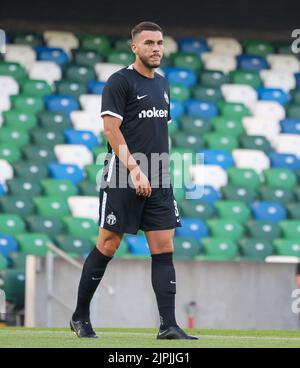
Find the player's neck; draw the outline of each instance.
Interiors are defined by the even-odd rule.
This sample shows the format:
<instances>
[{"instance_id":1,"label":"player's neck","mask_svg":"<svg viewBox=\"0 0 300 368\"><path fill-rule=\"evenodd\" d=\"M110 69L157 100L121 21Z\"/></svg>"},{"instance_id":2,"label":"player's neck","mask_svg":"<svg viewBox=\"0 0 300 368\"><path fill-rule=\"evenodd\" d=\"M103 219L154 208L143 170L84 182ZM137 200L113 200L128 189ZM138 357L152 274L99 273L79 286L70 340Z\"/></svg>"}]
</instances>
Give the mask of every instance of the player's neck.
<instances>
[{"instance_id":1,"label":"player's neck","mask_svg":"<svg viewBox=\"0 0 300 368\"><path fill-rule=\"evenodd\" d=\"M148 78L154 78L155 74L155 69L146 67L145 65L137 60L136 60L134 64L133 63L133 68L139 73L144 76Z\"/></svg>"}]
</instances>

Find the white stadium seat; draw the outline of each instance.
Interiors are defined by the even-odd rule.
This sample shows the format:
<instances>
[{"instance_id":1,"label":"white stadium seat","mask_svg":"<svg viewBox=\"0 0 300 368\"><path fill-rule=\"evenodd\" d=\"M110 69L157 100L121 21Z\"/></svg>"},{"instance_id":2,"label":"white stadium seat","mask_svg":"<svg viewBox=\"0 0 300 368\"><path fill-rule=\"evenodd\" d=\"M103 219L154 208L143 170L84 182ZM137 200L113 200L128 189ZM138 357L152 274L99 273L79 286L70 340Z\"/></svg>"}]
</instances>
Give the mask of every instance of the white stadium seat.
<instances>
[{"instance_id":1,"label":"white stadium seat","mask_svg":"<svg viewBox=\"0 0 300 368\"><path fill-rule=\"evenodd\" d=\"M88 218L92 219L96 221L98 220L99 216L99 198L96 196L72 196L68 198L68 205L71 213L73 217Z\"/></svg>"},{"instance_id":2,"label":"white stadium seat","mask_svg":"<svg viewBox=\"0 0 300 368\"><path fill-rule=\"evenodd\" d=\"M292 73L296 73L300 71L300 63L296 56L294 55L273 54L269 54L268 56L267 54L267 60L269 64L271 69L276 71L283 72Z\"/></svg>"},{"instance_id":3,"label":"white stadium seat","mask_svg":"<svg viewBox=\"0 0 300 368\"><path fill-rule=\"evenodd\" d=\"M242 47L241 45L236 39L228 37L210 37L208 38L207 39L207 43L210 48L212 52L221 54L225 55L229 55L236 56L241 54L242 52Z\"/></svg>"},{"instance_id":4,"label":"white stadium seat","mask_svg":"<svg viewBox=\"0 0 300 368\"><path fill-rule=\"evenodd\" d=\"M9 76L0 76L0 95L2 96L7 95L5 96L17 95L19 92L19 86L15 79L13 77Z\"/></svg>"},{"instance_id":5,"label":"white stadium seat","mask_svg":"<svg viewBox=\"0 0 300 368\"><path fill-rule=\"evenodd\" d=\"M91 152L86 146L82 145L70 144L71 145L65 144L61 144L63 145L55 145L54 150L56 156L59 163L66 164L75 164L81 168L82 168L86 165L92 164L93 162L93 156Z\"/></svg>"},{"instance_id":6,"label":"white stadium seat","mask_svg":"<svg viewBox=\"0 0 300 368\"><path fill-rule=\"evenodd\" d=\"M235 57L231 55L224 55L212 52L205 52L201 54L201 57L207 70L215 70L224 72L226 74L233 70L237 69L237 62Z\"/></svg>"},{"instance_id":7,"label":"white stadium seat","mask_svg":"<svg viewBox=\"0 0 300 368\"><path fill-rule=\"evenodd\" d=\"M7 45L6 48L6 52L4 56L5 61L10 62L14 62L18 63L23 66L27 71L36 60L36 54L32 47L25 45L20 45L14 44L12 45Z\"/></svg>"},{"instance_id":8,"label":"white stadium seat","mask_svg":"<svg viewBox=\"0 0 300 368\"><path fill-rule=\"evenodd\" d=\"M257 150L240 149L236 149L232 151L232 155L235 162L235 166L239 168L251 169L255 170L258 174L261 174L263 170L269 169L270 167L270 161L268 157L263 151Z\"/></svg>"},{"instance_id":9,"label":"white stadium seat","mask_svg":"<svg viewBox=\"0 0 300 368\"><path fill-rule=\"evenodd\" d=\"M211 186L218 190L223 186L226 186L228 181L227 173L221 166L213 165L191 165L189 171L190 169L190 174L192 183L199 185L207 186Z\"/></svg>"},{"instance_id":10,"label":"white stadium seat","mask_svg":"<svg viewBox=\"0 0 300 368\"><path fill-rule=\"evenodd\" d=\"M279 103L275 101L257 101L255 104L250 107L252 114L256 117L275 120L281 120L285 118L285 110L283 106Z\"/></svg>"},{"instance_id":11,"label":"white stadium seat","mask_svg":"<svg viewBox=\"0 0 300 368\"><path fill-rule=\"evenodd\" d=\"M296 89L296 81L294 75L291 73L282 72L278 71L270 70L261 70L260 73L264 86L264 87L271 88L277 88L282 89L287 92L288 92L292 89Z\"/></svg>"},{"instance_id":12,"label":"white stadium seat","mask_svg":"<svg viewBox=\"0 0 300 368\"><path fill-rule=\"evenodd\" d=\"M101 95L97 95L83 94L84 95L80 95L79 100L81 107L83 110L89 112L99 114L100 117L102 98L102 96Z\"/></svg>"},{"instance_id":13,"label":"white stadium seat","mask_svg":"<svg viewBox=\"0 0 300 368\"><path fill-rule=\"evenodd\" d=\"M59 31L47 30L43 32L43 37L46 42L50 39L53 38L76 38L75 34L73 32L65 31Z\"/></svg>"},{"instance_id":14,"label":"white stadium seat","mask_svg":"<svg viewBox=\"0 0 300 368\"><path fill-rule=\"evenodd\" d=\"M244 127L247 134L248 135L259 136L263 136L267 138L269 140L273 139L276 135L280 134L281 129L280 125L279 120L268 119L257 117L252 117L254 116L248 117L248 116L243 118L242 122Z\"/></svg>"},{"instance_id":15,"label":"white stadium seat","mask_svg":"<svg viewBox=\"0 0 300 368\"><path fill-rule=\"evenodd\" d=\"M5 160L0 159L0 184L5 184L6 181L12 179L13 179L14 175L13 167Z\"/></svg>"},{"instance_id":16,"label":"white stadium seat","mask_svg":"<svg viewBox=\"0 0 300 368\"><path fill-rule=\"evenodd\" d=\"M103 131L103 119L101 118L99 113L95 113L84 111L73 111L70 115L73 127L77 130L87 130L92 132L97 136L99 136L100 132Z\"/></svg>"},{"instance_id":17,"label":"white stadium seat","mask_svg":"<svg viewBox=\"0 0 300 368\"><path fill-rule=\"evenodd\" d=\"M80 47L79 46L79 41L75 36L71 37L67 36L54 36L56 37L51 37L47 42L47 46L55 48L60 48L67 52L70 55L72 49Z\"/></svg>"},{"instance_id":18,"label":"white stadium seat","mask_svg":"<svg viewBox=\"0 0 300 368\"><path fill-rule=\"evenodd\" d=\"M103 62L99 63L96 63L94 67L98 80L101 81L106 82L111 75L121 69L125 67L124 66L120 64L106 63L101 63Z\"/></svg>"},{"instance_id":19,"label":"white stadium seat","mask_svg":"<svg viewBox=\"0 0 300 368\"><path fill-rule=\"evenodd\" d=\"M10 109L11 107L10 97L9 96L0 94L0 113L4 111L6 111Z\"/></svg>"},{"instance_id":20,"label":"white stadium seat","mask_svg":"<svg viewBox=\"0 0 300 368\"><path fill-rule=\"evenodd\" d=\"M252 106L257 100L257 93L254 88L248 85L236 84L223 84L221 87L221 91L223 95L225 100L228 102L242 103L244 104L248 107Z\"/></svg>"},{"instance_id":21,"label":"white stadium seat","mask_svg":"<svg viewBox=\"0 0 300 368\"><path fill-rule=\"evenodd\" d=\"M56 81L61 79L62 77L62 73L61 69L56 63L49 61L36 61L31 67L29 71L29 78L32 79L39 80L43 80L47 82L51 85Z\"/></svg>"},{"instance_id":22,"label":"white stadium seat","mask_svg":"<svg viewBox=\"0 0 300 368\"><path fill-rule=\"evenodd\" d=\"M165 56L169 56L172 53L174 53L178 51L178 47L177 43L173 37L169 36L165 35L167 36L164 36L164 52Z\"/></svg>"},{"instance_id":23,"label":"white stadium seat","mask_svg":"<svg viewBox=\"0 0 300 368\"><path fill-rule=\"evenodd\" d=\"M300 158L300 148L299 150L300 144L300 135L296 134L278 134L272 141L272 145L276 151L276 152L280 153L293 154Z\"/></svg>"}]
</instances>

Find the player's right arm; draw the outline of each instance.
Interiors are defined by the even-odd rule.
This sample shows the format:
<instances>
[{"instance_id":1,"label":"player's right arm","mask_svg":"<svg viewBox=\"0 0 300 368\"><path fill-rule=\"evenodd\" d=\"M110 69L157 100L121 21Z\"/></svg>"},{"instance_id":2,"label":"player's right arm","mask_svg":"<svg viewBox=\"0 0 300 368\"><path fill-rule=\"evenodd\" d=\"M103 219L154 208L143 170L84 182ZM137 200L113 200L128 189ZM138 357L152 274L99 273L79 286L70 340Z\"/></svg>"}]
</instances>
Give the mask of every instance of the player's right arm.
<instances>
[{"instance_id":1,"label":"player's right arm","mask_svg":"<svg viewBox=\"0 0 300 368\"><path fill-rule=\"evenodd\" d=\"M127 99L128 85L127 81L121 76L117 74L113 74L109 79L103 91L102 98L102 104L101 115L104 121L104 133L111 147L122 163L128 168L137 195L150 196L152 190L148 179L142 171L130 152L124 137L120 129L123 119L123 115Z\"/></svg>"}]
</instances>

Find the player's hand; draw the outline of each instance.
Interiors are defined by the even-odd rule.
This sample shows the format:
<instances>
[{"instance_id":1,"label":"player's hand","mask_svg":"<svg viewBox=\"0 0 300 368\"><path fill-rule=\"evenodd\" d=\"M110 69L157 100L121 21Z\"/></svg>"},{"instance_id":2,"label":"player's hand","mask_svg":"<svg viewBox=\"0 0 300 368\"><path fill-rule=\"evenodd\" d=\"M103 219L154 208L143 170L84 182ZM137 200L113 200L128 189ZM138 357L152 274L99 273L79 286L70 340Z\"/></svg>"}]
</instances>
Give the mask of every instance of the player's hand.
<instances>
[{"instance_id":1,"label":"player's hand","mask_svg":"<svg viewBox=\"0 0 300 368\"><path fill-rule=\"evenodd\" d=\"M148 197L150 197L152 190L149 181L147 177L141 170L139 167L137 167L130 171L130 175L137 195Z\"/></svg>"}]
</instances>

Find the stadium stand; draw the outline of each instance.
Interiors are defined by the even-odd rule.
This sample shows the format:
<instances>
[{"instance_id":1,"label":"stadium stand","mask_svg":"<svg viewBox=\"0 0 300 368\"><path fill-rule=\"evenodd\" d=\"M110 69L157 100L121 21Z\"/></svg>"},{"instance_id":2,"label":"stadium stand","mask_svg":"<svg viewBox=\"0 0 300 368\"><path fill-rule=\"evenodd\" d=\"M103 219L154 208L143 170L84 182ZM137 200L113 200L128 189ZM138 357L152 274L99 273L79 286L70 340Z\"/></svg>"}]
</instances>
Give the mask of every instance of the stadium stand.
<instances>
[{"instance_id":1,"label":"stadium stand","mask_svg":"<svg viewBox=\"0 0 300 368\"><path fill-rule=\"evenodd\" d=\"M204 153L204 161L191 163L183 172L174 165L172 172L172 182L186 174L192 183L205 186L201 198L189 199L184 198L192 190L184 186L174 189L182 219L182 228L177 228L174 243L176 257L183 259L237 260L244 259L264 261L267 256L275 254L300 257L299 237L300 233L300 60L275 43L259 40L239 41L233 38L175 38L168 36L165 41L166 55L161 72L170 81L172 122L169 126L171 153ZM96 178L104 164L96 162L98 154L107 150L100 116L101 94L106 81L112 73L134 61L127 39L102 35L47 31L42 34L14 33L0 63L0 277L8 300L16 310L24 308L24 254L45 255L47 242L51 241L71 256L85 256L94 246L98 231L97 218L98 204ZM117 256L143 258L149 255L146 239L141 232L136 236L125 236Z\"/></svg>"}]
</instances>

